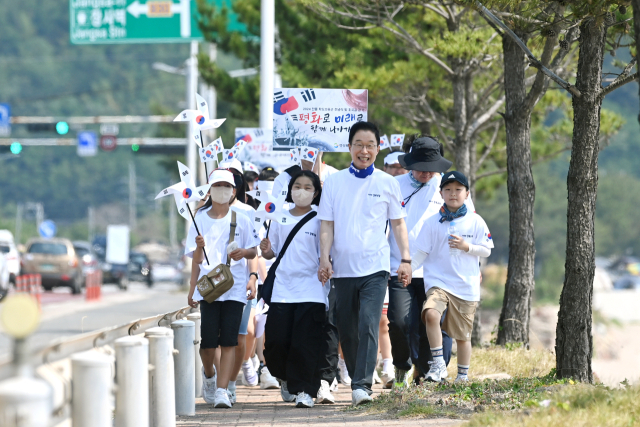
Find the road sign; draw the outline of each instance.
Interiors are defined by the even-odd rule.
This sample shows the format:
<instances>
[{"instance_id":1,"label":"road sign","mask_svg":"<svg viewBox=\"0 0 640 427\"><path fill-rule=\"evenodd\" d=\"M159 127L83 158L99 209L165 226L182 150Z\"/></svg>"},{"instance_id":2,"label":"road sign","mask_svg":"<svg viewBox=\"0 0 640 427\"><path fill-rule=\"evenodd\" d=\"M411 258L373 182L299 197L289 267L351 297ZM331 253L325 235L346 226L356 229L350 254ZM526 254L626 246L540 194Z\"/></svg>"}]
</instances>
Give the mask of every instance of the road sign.
<instances>
[{"instance_id":1,"label":"road sign","mask_svg":"<svg viewBox=\"0 0 640 427\"><path fill-rule=\"evenodd\" d=\"M97 136L95 132L91 131L83 131L78 133L77 138L77 154L80 156L95 156L97 153Z\"/></svg>"},{"instance_id":2,"label":"road sign","mask_svg":"<svg viewBox=\"0 0 640 427\"><path fill-rule=\"evenodd\" d=\"M57 228L54 222L50 220L46 220L42 222L41 222L38 228L38 231L41 237L46 238L51 238L55 236L57 229Z\"/></svg>"},{"instance_id":3,"label":"road sign","mask_svg":"<svg viewBox=\"0 0 640 427\"><path fill-rule=\"evenodd\" d=\"M198 17L196 0L141 0L69 0L70 24L70 40L74 44L156 43L200 41L204 38L198 26ZM210 0L215 2L216 10L220 10L224 4L228 10L229 26L230 31L246 32L246 26L238 22L236 14L232 13L231 0Z\"/></svg>"},{"instance_id":4,"label":"road sign","mask_svg":"<svg viewBox=\"0 0 640 427\"><path fill-rule=\"evenodd\" d=\"M9 104L0 103L0 136L10 136L11 132L11 126L10 122L11 116L11 109Z\"/></svg>"},{"instance_id":5,"label":"road sign","mask_svg":"<svg viewBox=\"0 0 640 427\"><path fill-rule=\"evenodd\" d=\"M100 143L99 141L100 148L104 151L112 151L116 148L117 144L117 137L113 135L102 135L100 138Z\"/></svg>"},{"instance_id":6,"label":"road sign","mask_svg":"<svg viewBox=\"0 0 640 427\"><path fill-rule=\"evenodd\" d=\"M118 135L119 133L119 125L115 123L104 123L100 125L100 134L103 135Z\"/></svg>"}]
</instances>

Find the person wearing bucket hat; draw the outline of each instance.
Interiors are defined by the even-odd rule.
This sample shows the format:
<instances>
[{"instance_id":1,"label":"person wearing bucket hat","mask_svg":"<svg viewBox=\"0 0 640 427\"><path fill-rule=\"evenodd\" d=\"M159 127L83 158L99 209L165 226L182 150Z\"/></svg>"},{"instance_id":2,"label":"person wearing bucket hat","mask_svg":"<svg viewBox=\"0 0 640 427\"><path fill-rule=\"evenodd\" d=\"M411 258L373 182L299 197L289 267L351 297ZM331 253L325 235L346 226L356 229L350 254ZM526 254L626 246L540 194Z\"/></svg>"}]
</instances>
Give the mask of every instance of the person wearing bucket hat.
<instances>
[{"instance_id":1,"label":"person wearing bucket hat","mask_svg":"<svg viewBox=\"0 0 640 427\"><path fill-rule=\"evenodd\" d=\"M389 282L389 305L387 314L389 321L389 334L391 339L393 363L395 367L395 378L386 378L385 387L390 388L395 384L397 388L408 383L412 380L409 372L414 364L417 369L413 377L424 377L430 369L429 362L433 360L425 328L421 325L420 310L426 298L424 289L423 270L419 269L414 272L412 283L406 286L395 276L391 276ZM411 254L415 251L416 239L428 218L438 213L443 201L439 191L443 173L452 166L452 162L443 157L443 148L436 138L429 136L415 136L408 141L407 153L399 156L398 161L409 173L395 177L400 185L403 199L402 203L407 215L406 220ZM388 237L391 250L391 271L395 271L402 261L392 229ZM448 363L450 358L452 339L443 333L444 360ZM467 199L466 205L470 211L475 211L471 200Z\"/></svg>"}]
</instances>

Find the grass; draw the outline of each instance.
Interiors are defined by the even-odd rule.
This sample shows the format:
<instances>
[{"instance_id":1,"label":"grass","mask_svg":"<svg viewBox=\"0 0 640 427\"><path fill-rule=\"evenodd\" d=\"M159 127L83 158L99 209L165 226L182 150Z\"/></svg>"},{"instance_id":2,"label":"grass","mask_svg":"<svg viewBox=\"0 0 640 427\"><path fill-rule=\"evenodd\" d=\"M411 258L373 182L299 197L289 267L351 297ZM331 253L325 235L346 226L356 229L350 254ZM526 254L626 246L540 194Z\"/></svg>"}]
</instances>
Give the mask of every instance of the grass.
<instances>
[{"instance_id":1,"label":"grass","mask_svg":"<svg viewBox=\"0 0 640 427\"><path fill-rule=\"evenodd\" d=\"M475 412L491 410L495 411L516 410L526 408L549 397L550 393L565 385L566 380L557 380L550 372L554 363L553 357L548 351L528 350L521 348L506 349L501 347L493 347L482 349L473 349L471 367L472 382L460 384L445 382L439 384L427 383L401 390L382 393L374 399L373 403L363 408L351 408L351 410L363 410L369 413L383 414L391 417L450 418L470 418ZM499 380L474 380L473 375L507 373L514 378ZM450 372L451 378L455 378L456 361L453 357L450 364L454 370Z\"/></svg>"},{"instance_id":2,"label":"grass","mask_svg":"<svg viewBox=\"0 0 640 427\"><path fill-rule=\"evenodd\" d=\"M473 349L470 367L470 376L474 377L482 375L501 373L506 373L513 377L536 377L545 375L551 371L555 366L555 358L553 354L546 350L527 350L521 347L510 347L506 348L494 346L489 348ZM448 374L450 378L455 378L457 374L457 357L452 357L448 367Z\"/></svg>"},{"instance_id":3,"label":"grass","mask_svg":"<svg viewBox=\"0 0 640 427\"><path fill-rule=\"evenodd\" d=\"M565 427L569 426L596 427L640 426L640 387L629 387L618 389L612 389L602 386L581 385L563 388L548 399L541 401L533 401L529 403L529 409L516 413L502 413L493 411L473 416L468 425L472 427L481 426L510 427L514 425L523 426L534 426Z\"/></svg>"}]
</instances>

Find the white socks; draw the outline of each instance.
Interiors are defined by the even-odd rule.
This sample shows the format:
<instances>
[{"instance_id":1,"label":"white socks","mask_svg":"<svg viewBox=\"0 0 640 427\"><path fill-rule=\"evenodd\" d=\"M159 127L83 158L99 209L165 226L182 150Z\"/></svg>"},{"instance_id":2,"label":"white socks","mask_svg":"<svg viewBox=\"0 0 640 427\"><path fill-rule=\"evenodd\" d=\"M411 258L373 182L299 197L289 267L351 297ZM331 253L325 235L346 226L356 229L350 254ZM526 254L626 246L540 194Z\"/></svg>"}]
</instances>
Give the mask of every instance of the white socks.
<instances>
[{"instance_id":1,"label":"white socks","mask_svg":"<svg viewBox=\"0 0 640 427\"><path fill-rule=\"evenodd\" d=\"M386 358L388 359L383 359L382 371L384 372L391 373L394 371L393 368L393 359L391 358Z\"/></svg>"},{"instance_id":2,"label":"white socks","mask_svg":"<svg viewBox=\"0 0 640 427\"><path fill-rule=\"evenodd\" d=\"M444 347L440 346L435 348L430 348L433 359L438 365L443 365L445 364L443 356L443 348Z\"/></svg>"}]
</instances>

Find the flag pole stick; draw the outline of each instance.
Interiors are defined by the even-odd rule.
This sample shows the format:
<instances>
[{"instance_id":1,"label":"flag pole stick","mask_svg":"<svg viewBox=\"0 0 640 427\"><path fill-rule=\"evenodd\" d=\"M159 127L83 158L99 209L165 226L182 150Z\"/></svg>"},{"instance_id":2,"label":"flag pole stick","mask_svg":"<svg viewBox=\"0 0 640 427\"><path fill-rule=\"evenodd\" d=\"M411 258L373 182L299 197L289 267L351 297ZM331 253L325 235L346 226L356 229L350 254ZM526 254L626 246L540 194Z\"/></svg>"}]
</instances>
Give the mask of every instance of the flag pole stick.
<instances>
[{"instance_id":1,"label":"flag pole stick","mask_svg":"<svg viewBox=\"0 0 640 427\"><path fill-rule=\"evenodd\" d=\"M194 217L192 212L188 203L186 203L188 210L190 214L198 235L201 235ZM203 247L203 252L204 254L208 265L210 265L206 252Z\"/></svg>"},{"instance_id":2,"label":"flag pole stick","mask_svg":"<svg viewBox=\"0 0 640 427\"><path fill-rule=\"evenodd\" d=\"M206 161L205 160L204 165L206 178L206 182L208 185L209 181L209 174L208 174ZM205 148L205 145L202 134L202 132L200 129L200 140L203 148Z\"/></svg>"}]
</instances>

